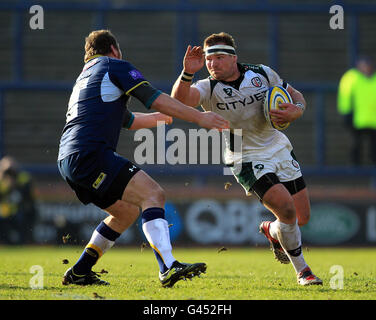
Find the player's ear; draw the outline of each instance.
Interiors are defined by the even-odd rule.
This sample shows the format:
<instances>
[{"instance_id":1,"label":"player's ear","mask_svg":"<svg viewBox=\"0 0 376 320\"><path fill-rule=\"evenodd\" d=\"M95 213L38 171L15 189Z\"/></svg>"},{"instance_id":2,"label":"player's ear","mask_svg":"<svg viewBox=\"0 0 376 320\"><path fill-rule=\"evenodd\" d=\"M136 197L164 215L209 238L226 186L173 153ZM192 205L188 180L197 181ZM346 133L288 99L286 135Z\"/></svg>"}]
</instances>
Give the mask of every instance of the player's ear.
<instances>
[{"instance_id":1,"label":"player's ear","mask_svg":"<svg viewBox=\"0 0 376 320\"><path fill-rule=\"evenodd\" d=\"M115 57L118 59L122 59L122 55L120 49L116 47L113 45L111 45L111 52L114 56Z\"/></svg>"}]
</instances>

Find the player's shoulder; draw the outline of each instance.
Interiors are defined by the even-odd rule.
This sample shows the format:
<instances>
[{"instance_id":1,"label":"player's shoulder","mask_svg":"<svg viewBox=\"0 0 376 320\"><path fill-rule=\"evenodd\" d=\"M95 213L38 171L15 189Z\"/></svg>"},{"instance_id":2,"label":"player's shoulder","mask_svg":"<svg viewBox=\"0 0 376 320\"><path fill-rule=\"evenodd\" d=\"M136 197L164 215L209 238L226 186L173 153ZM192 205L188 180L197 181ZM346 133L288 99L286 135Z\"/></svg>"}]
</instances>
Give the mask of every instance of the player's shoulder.
<instances>
[{"instance_id":1,"label":"player's shoulder","mask_svg":"<svg viewBox=\"0 0 376 320\"><path fill-rule=\"evenodd\" d=\"M201 79L195 82L194 82L193 86L196 87L206 87L210 86L210 83L214 81L218 81L214 79L210 76L209 77Z\"/></svg>"},{"instance_id":2,"label":"player's shoulder","mask_svg":"<svg viewBox=\"0 0 376 320\"><path fill-rule=\"evenodd\" d=\"M266 66L262 64L240 63L240 64L241 68L243 68L245 72L246 71L250 71L248 70L255 71L260 71L264 69L262 68Z\"/></svg>"},{"instance_id":3,"label":"player's shoulder","mask_svg":"<svg viewBox=\"0 0 376 320\"><path fill-rule=\"evenodd\" d=\"M201 79L193 83L192 87L198 90L201 99L204 99L204 97L208 98L212 95L215 85L218 81L209 76L209 77Z\"/></svg>"},{"instance_id":4,"label":"player's shoulder","mask_svg":"<svg viewBox=\"0 0 376 320\"><path fill-rule=\"evenodd\" d=\"M271 68L265 65L261 64L260 64L241 63L238 65L240 66L240 70L244 72L246 74L248 71L253 72L259 74L263 76L269 81L269 75Z\"/></svg>"},{"instance_id":5,"label":"player's shoulder","mask_svg":"<svg viewBox=\"0 0 376 320\"><path fill-rule=\"evenodd\" d=\"M139 82L140 81L145 81L145 79L143 75L131 62L124 60L114 58L110 58L110 62L109 73L110 78L127 80Z\"/></svg>"},{"instance_id":6,"label":"player's shoulder","mask_svg":"<svg viewBox=\"0 0 376 320\"><path fill-rule=\"evenodd\" d=\"M113 58L111 57L107 57L108 59L108 63L110 67L111 70L123 69L121 70L127 69L131 70L135 68L131 63L125 60Z\"/></svg>"}]
</instances>

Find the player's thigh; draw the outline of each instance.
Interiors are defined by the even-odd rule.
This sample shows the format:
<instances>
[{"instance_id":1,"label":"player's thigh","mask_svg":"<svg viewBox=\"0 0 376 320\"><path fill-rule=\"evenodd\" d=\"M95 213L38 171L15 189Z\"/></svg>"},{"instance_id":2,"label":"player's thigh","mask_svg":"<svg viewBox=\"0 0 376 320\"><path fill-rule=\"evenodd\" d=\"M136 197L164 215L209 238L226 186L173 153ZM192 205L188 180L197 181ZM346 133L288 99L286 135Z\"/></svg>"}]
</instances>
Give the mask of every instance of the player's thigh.
<instances>
[{"instance_id":1,"label":"player's thigh","mask_svg":"<svg viewBox=\"0 0 376 320\"><path fill-rule=\"evenodd\" d=\"M277 183L270 187L265 193L262 198L262 202L266 208L267 208L282 222L290 224L295 223L296 219L296 213L295 208L294 201L291 195L284 185L280 183Z\"/></svg>"},{"instance_id":2,"label":"player's thigh","mask_svg":"<svg viewBox=\"0 0 376 320\"><path fill-rule=\"evenodd\" d=\"M294 202L295 207L296 209L296 213L298 221L298 225L301 226L307 224L310 218L310 205L309 194L307 188L305 188L292 195Z\"/></svg>"},{"instance_id":3,"label":"player's thigh","mask_svg":"<svg viewBox=\"0 0 376 320\"><path fill-rule=\"evenodd\" d=\"M151 207L164 207L165 199L165 195L164 191L158 183L153 179L144 171L140 170L134 175L127 185L123 193L122 200L140 207L144 210Z\"/></svg>"},{"instance_id":4,"label":"player's thigh","mask_svg":"<svg viewBox=\"0 0 376 320\"><path fill-rule=\"evenodd\" d=\"M270 161L264 160L265 161L260 161L256 161L243 163L239 166L237 165L231 168L233 174L238 183L243 187L247 195L255 194L261 201L265 192L269 189L272 185L280 182L274 173L275 169L275 165Z\"/></svg>"},{"instance_id":5,"label":"player's thigh","mask_svg":"<svg viewBox=\"0 0 376 320\"><path fill-rule=\"evenodd\" d=\"M294 204L295 206L298 223L301 227L302 226L309 222L310 216L310 207L309 196L303 176L300 176L296 178L289 181L284 181L282 183L293 197Z\"/></svg>"}]
</instances>

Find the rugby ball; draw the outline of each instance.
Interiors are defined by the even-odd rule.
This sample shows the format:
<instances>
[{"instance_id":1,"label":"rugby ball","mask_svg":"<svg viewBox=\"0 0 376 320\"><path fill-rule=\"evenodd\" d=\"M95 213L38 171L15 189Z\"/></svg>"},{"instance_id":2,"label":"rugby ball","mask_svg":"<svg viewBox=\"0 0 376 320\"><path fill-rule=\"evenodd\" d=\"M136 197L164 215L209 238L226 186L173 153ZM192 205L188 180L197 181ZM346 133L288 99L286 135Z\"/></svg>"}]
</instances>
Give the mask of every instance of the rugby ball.
<instances>
[{"instance_id":1,"label":"rugby ball","mask_svg":"<svg viewBox=\"0 0 376 320\"><path fill-rule=\"evenodd\" d=\"M281 125L274 123L270 116L269 111L272 110L279 109L279 103L292 103L292 99L290 95L287 90L280 86L275 86L269 88L265 95L263 106L265 118L268 124L272 127L278 130L284 130L291 124L288 122Z\"/></svg>"}]
</instances>

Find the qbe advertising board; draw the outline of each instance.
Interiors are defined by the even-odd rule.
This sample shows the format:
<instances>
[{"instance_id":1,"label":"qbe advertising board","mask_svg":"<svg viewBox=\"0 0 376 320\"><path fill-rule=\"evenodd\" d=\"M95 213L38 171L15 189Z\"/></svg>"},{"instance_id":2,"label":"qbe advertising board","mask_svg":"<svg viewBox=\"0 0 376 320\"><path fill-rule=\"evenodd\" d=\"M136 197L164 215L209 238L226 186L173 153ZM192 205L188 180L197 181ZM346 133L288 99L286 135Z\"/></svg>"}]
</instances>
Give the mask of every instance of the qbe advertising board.
<instances>
[{"instance_id":1,"label":"qbe advertising board","mask_svg":"<svg viewBox=\"0 0 376 320\"><path fill-rule=\"evenodd\" d=\"M268 244L266 239L258 231L258 227L261 221L276 219L258 201L250 200L228 199L224 201L208 198L187 201L167 202L165 208L171 239L175 245L214 245L263 246ZM376 245L376 204L371 201L352 202L323 200L317 201L312 200L311 205L311 218L308 224L301 227L303 245L329 246ZM40 202L38 205L39 217L33 231L34 239L36 243L61 243L63 237L69 236L71 244L82 244L87 242L93 230L106 215L104 212L92 205L85 206L78 203L56 203ZM137 220L116 242L120 245L140 245L146 241L142 232L140 220Z\"/></svg>"}]
</instances>

